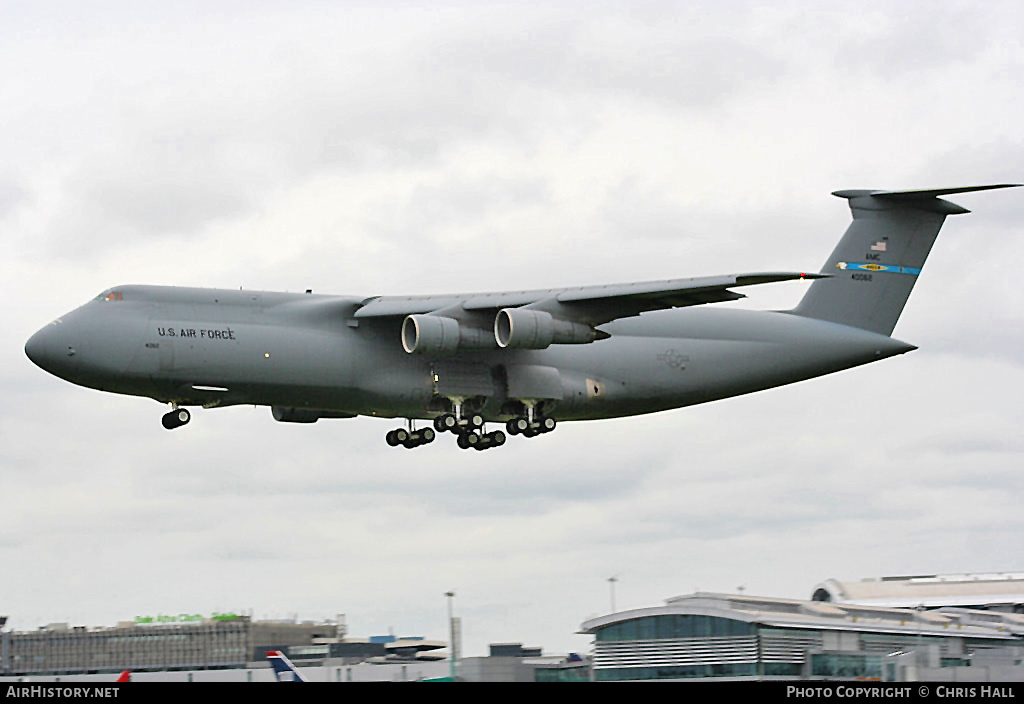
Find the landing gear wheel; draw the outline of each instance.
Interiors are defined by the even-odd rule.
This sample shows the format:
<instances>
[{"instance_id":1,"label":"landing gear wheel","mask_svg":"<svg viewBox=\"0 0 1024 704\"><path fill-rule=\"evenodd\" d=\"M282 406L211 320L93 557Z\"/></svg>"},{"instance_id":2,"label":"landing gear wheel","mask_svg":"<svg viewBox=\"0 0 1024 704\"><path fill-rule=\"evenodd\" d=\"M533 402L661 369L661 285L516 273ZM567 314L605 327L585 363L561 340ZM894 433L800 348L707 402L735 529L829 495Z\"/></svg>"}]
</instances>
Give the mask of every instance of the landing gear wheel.
<instances>
[{"instance_id":1,"label":"landing gear wheel","mask_svg":"<svg viewBox=\"0 0 1024 704\"><path fill-rule=\"evenodd\" d=\"M394 447L406 444L409 439L410 434L407 430L400 428L388 432L386 435L386 441L388 445Z\"/></svg>"},{"instance_id":2,"label":"landing gear wheel","mask_svg":"<svg viewBox=\"0 0 1024 704\"><path fill-rule=\"evenodd\" d=\"M518 417L510 420L506 423L506 431L511 435L516 435L525 432L529 427L529 421L523 417Z\"/></svg>"},{"instance_id":3,"label":"landing gear wheel","mask_svg":"<svg viewBox=\"0 0 1024 704\"><path fill-rule=\"evenodd\" d=\"M420 430L411 430L403 428L399 428L389 431L386 435L386 441L388 445L393 447L402 446L408 449L412 449L433 442L437 434L432 428L424 428Z\"/></svg>"},{"instance_id":4,"label":"landing gear wheel","mask_svg":"<svg viewBox=\"0 0 1024 704\"><path fill-rule=\"evenodd\" d=\"M459 425L462 432L467 433L474 433L482 428L484 423L483 416L478 413L470 413L469 415L465 415Z\"/></svg>"},{"instance_id":5,"label":"landing gear wheel","mask_svg":"<svg viewBox=\"0 0 1024 704\"><path fill-rule=\"evenodd\" d=\"M460 433L458 437L457 444L461 449L469 449L477 446L481 442L481 437L475 433L470 432L466 433Z\"/></svg>"},{"instance_id":6,"label":"landing gear wheel","mask_svg":"<svg viewBox=\"0 0 1024 704\"><path fill-rule=\"evenodd\" d=\"M187 424L190 420L190 413L187 409L181 408L177 408L165 414L161 420L162 424L165 429L172 430Z\"/></svg>"},{"instance_id":7,"label":"landing gear wheel","mask_svg":"<svg viewBox=\"0 0 1024 704\"><path fill-rule=\"evenodd\" d=\"M438 432L452 431L457 427L458 422L454 415L446 413L435 418L433 422L434 429Z\"/></svg>"},{"instance_id":8,"label":"landing gear wheel","mask_svg":"<svg viewBox=\"0 0 1024 704\"><path fill-rule=\"evenodd\" d=\"M480 437L480 441L475 447L476 450L481 451L494 447L500 446L504 444L506 439L505 433L499 430L489 433L487 433Z\"/></svg>"},{"instance_id":9,"label":"landing gear wheel","mask_svg":"<svg viewBox=\"0 0 1024 704\"><path fill-rule=\"evenodd\" d=\"M412 449L430 443L435 439L436 435L435 431L429 428L409 433L407 439L401 444L408 449Z\"/></svg>"}]
</instances>

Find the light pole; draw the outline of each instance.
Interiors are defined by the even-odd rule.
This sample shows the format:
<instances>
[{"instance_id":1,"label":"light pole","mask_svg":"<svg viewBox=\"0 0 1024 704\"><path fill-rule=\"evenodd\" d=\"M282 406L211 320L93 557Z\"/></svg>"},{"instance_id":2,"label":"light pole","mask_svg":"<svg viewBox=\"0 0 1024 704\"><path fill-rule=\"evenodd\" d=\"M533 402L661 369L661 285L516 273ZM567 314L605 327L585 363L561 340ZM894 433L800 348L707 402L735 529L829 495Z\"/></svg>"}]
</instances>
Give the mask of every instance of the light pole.
<instances>
[{"instance_id":1,"label":"light pole","mask_svg":"<svg viewBox=\"0 0 1024 704\"><path fill-rule=\"evenodd\" d=\"M449 646L450 678L452 682L456 681L456 660L455 625L453 611L453 600L455 596L454 591L449 591L445 593L447 599L449 630Z\"/></svg>"},{"instance_id":2,"label":"light pole","mask_svg":"<svg viewBox=\"0 0 1024 704\"><path fill-rule=\"evenodd\" d=\"M0 670L5 676L8 672L9 646L9 634L4 630L8 617L6 616L0 616Z\"/></svg>"}]
</instances>

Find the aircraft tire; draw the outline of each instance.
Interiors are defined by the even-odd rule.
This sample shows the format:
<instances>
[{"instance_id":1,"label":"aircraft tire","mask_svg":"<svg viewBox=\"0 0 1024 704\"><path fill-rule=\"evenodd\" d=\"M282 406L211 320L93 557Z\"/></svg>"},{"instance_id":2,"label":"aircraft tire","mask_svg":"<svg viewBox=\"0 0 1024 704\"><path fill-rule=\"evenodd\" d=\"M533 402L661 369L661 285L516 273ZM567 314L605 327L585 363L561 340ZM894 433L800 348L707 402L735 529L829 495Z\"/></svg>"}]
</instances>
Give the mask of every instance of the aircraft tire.
<instances>
[{"instance_id":1,"label":"aircraft tire","mask_svg":"<svg viewBox=\"0 0 1024 704\"><path fill-rule=\"evenodd\" d=\"M400 443L409 450L432 442L436 436L435 431L429 428L426 428L422 430L409 433L405 441Z\"/></svg>"},{"instance_id":2,"label":"aircraft tire","mask_svg":"<svg viewBox=\"0 0 1024 704\"><path fill-rule=\"evenodd\" d=\"M452 431L457 427L458 423L454 415L447 413L435 418L433 422L434 429L438 432Z\"/></svg>"},{"instance_id":3,"label":"aircraft tire","mask_svg":"<svg viewBox=\"0 0 1024 704\"><path fill-rule=\"evenodd\" d=\"M522 433L529 428L529 423L527 419L523 417L519 417L509 420L506 424L506 431L511 435L517 435Z\"/></svg>"},{"instance_id":4,"label":"aircraft tire","mask_svg":"<svg viewBox=\"0 0 1024 704\"><path fill-rule=\"evenodd\" d=\"M547 417L540 419L540 432L545 433L550 432L554 430L556 426L556 422L554 418Z\"/></svg>"},{"instance_id":5,"label":"aircraft tire","mask_svg":"<svg viewBox=\"0 0 1024 704\"><path fill-rule=\"evenodd\" d=\"M166 413L161 420L162 424L165 429L172 430L187 424L190 420L190 413L187 409L179 408Z\"/></svg>"},{"instance_id":6,"label":"aircraft tire","mask_svg":"<svg viewBox=\"0 0 1024 704\"><path fill-rule=\"evenodd\" d=\"M399 428L388 432L386 435L386 441L389 446L395 447L401 445L408 447L415 446L407 444L410 439L410 434L406 429Z\"/></svg>"},{"instance_id":7,"label":"aircraft tire","mask_svg":"<svg viewBox=\"0 0 1024 704\"><path fill-rule=\"evenodd\" d=\"M457 442L458 446L462 449L469 449L479 445L481 439L479 435L475 433L470 432L468 433L460 433Z\"/></svg>"}]
</instances>

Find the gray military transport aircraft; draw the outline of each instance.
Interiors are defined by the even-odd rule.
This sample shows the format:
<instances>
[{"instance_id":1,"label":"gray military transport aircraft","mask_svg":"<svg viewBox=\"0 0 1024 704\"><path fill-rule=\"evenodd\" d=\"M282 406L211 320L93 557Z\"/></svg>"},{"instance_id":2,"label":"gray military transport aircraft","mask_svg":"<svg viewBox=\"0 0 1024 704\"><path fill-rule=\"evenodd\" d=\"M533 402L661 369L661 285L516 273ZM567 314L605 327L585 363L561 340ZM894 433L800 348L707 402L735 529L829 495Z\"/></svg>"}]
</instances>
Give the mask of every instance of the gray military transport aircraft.
<instances>
[{"instance_id":1,"label":"gray military transport aircraft","mask_svg":"<svg viewBox=\"0 0 1024 704\"><path fill-rule=\"evenodd\" d=\"M190 422L188 406L219 407L243 404L269 405L276 421L302 423L361 415L407 419L407 424L386 434L388 445L412 448L432 442L439 432L453 432L461 449L502 446L508 434L532 437L554 430L556 422L627 417L697 404L800 381L911 351L916 348L890 336L946 216L970 212L939 196L1020 185L1019 183L917 191L847 190L833 194L848 200L854 219L820 273L771 272L575 288L459 295L353 297L134 285L114 287L35 333L24 347L29 358L41 368L72 383L109 392L149 397L173 407L162 419L171 430ZM790 311L749 311L705 305L745 297L732 288L796 279L814 279L799 304ZM485 423L504 423L505 430L486 431ZM433 421L416 430L416 419Z\"/></svg>"}]
</instances>

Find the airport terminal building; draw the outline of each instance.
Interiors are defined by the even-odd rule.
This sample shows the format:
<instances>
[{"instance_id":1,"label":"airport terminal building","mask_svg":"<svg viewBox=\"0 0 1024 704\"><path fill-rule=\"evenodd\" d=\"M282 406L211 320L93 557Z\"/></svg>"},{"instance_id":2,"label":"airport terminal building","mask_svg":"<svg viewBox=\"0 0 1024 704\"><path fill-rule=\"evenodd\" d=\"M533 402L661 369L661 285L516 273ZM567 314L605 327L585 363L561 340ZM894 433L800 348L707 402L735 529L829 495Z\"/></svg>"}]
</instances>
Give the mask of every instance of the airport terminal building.
<instances>
[{"instance_id":1,"label":"airport terminal building","mask_svg":"<svg viewBox=\"0 0 1024 704\"><path fill-rule=\"evenodd\" d=\"M582 624L581 632L594 634L593 677L594 681L669 680L861 679L893 681L912 679L1019 679L1024 665L1024 614L963 609L923 610L707 593L670 598L661 606L631 610L594 618Z\"/></svg>"},{"instance_id":2,"label":"airport terminal building","mask_svg":"<svg viewBox=\"0 0 1024 704\"><path fill-rule=\"evenodd\" d=\"M1024 573L1018 572L901 576L870 578L857 581L843 581L829 579L814 588L812 600L844 604L854 604L901 608L927 608L954 607L1012 613L1024 613Z\"/></svg>"},{"instance_id":3,"label":"airport terminal building","mask_svg":"<svg viewBox=\"0 0 1024 704\"><path fill-rule=\"evenodd\" d=\"M52 624L34 631L3 632L0 641L0 673L10 676L39 675L65 675L131 671L214 670L245 667L247 663L265 659L265 651L312 644L317 640L336 638L336 624L297 623L292 621L254 621L244 614L228 618L198 619L193 621L149 624L129 622L106 628L71 627L63 623Z\"/></svg>"},{"instance_id":4,"label":"airport terminal building","mask_svg":"<svg viewBox=\"0 0 1024 704\"><path fill-rule=\"evenodd\" d=\"M594 636L591 655L543 656L540 649L514 644L493 644L489 657L457 658L456 676L459 681L700 681L792 679L810 680L955 681L1024 681L1024 572L977 575L931 575L867 579L856 582L826 581L816 587L808 601L704 592L668 599L664 604L603 615L584 622L579 632ZM246 616L220 614L207 619L199 616L148 623L126 622L113 627L91 628L54 624L32 631L4 631L0 616L0 679L111 680L111 675L130 669L142 681L273 681L265 656L267 650L284 650L310 681L334 682L434 680L451 676L451 664L444 642L390 635L356 639L346 637L343 615L327 622L255 621Z\"/></svg>"}]
</instances>

